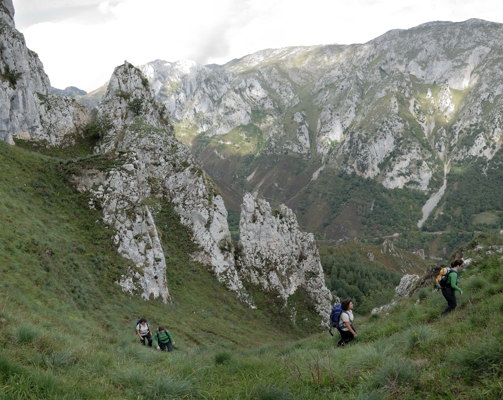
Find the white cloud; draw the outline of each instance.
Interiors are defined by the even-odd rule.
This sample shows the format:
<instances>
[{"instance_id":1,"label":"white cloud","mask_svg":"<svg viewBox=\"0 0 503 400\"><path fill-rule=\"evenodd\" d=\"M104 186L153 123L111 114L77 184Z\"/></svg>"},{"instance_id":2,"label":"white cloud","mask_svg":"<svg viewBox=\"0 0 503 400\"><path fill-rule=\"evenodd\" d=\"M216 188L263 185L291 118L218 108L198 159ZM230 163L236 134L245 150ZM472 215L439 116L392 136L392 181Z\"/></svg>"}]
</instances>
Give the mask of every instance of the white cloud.
<instances>
[{"instance_id":1,"label":"white cloud","mask_svg":"<svg viewBox=\"0 0 503 400\"><path fill-rule=\"evenodd\" d=\"M107 80L115 67L126 59L136 65L156 59L174 60L190 58L203 63L222 63L261 49L299 45L328 44L334 43L345 44L364 42L395 28L405 29L432 20L460 21L475 17L490 20L503 19L503 3L498 0L388 0L272 0L144 0L140 2L131 0L75 0L71 2L64 0L14 0L17 27L24 33L29 47L38 53L54 86L62 88L73 84L88 91L96 88Z\"/></svg>"}]
</instances>

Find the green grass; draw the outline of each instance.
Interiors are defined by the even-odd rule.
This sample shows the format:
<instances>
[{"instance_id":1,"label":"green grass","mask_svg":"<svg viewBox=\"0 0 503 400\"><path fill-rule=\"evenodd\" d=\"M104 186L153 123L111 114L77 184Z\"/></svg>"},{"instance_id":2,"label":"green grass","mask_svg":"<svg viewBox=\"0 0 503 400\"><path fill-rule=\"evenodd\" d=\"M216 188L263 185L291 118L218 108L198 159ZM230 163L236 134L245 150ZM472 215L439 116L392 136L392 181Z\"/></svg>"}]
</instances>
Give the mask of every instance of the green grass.
<instances>
[{"instance_id":1,"label":"green grass","mask_svg":"<svg viewBox=\"0 0 503 400\"><path fill-rule=\"evenodd\" d=\"M497 249L503 245L501 235L479 239L463 251L476 261L462 272L463 295L458 295L459 309L442 319L438 316L446 304L440 293L426 287L399 305L388 315L364 317L355 309L358 337L354 344L341 349L335 346L337 338L324 333L309 334L308 324L292 326L280 304L263 295L260 310L249 310L218 283L206 268L190 259L188 253L193 249L189 234L178 222L169 204L162 207L156 218L167 256L169 284L175 302L168 306L158 301L145 301L123 293L114 282L129 263L116 255L111 239L112 232L100 223L100 212L88 209L86 197L76 192L68 178L68 162L0 143L0 276L0 399L300 399L500 399L503 394L502 316L503 312L503 263ZM154 327L160 324L167 326L175 336L175 350L169 354L139 345L133 331L137 316L147 316ZM485 245L485 250L475 254L476 245ZM489 244L497 246L487 255Z\"/></svg>"},{"instance_id":2,"label":"green grass","mask_svg":"<svg viewBox=\"0 0 503 400\"><path fill-rule=\"evenodd\" d=\"M169 286L175 303L166 305L157 300L148 302L127 295L114 283L131 263L117 255L112 240L113 233L100 222L100 211L89 209L87 197L75 191L69 175L82 166L96 166L107 169L107 161L68 149L70 155L80 157L72 160L64 159L65 151L57 151L57 158L52 154L42 155L33 151L0 143L0 160L2 167L0 178L0 291L0 354L14 373L5 375L6 398L29 398L18 390L22 385L42 387L52 381L50 390L40 389L40 398L62 398L62 393L72 393L72 386L83 392L70 398L136 398L138 392L146 398L166 398L189 387L185 378L173 377L168 383L159 367L137 390L124 386L132 363L144 370L169 359L166 355L142 348L135 342L134 325L138 316L146 316L155 328L158 324L167 325L175 336L176 350L182 360L193 349L240 349L254 346L249 332L265 343L294 338L307 334L299 328L287 323L288 329L277 325L275 318L263 311L251 310L239 302L234 294L226 290L205 267L191 260L189 254L194 248L188 231L181 225L169 204L164 205L156 218L167 256ZM135 375L142 382L140 372Z\"/></svg>"}]
</instances>

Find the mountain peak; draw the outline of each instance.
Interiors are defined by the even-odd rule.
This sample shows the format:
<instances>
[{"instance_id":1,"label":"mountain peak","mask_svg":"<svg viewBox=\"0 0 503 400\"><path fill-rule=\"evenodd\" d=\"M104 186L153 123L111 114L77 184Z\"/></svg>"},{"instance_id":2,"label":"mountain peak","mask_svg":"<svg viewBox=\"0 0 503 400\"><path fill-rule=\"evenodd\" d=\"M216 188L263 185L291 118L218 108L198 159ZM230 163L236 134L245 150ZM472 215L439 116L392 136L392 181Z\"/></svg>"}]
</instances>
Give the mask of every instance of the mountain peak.
<instances>
[{"instance_id":1,"label":"mountain peak","mask_svg":"<svg viewBox=\"0 0 503 400\"><path fill-rule=\"evenodd\" d=\"M106 94L104 98L99 112L112 120L114 124L113 131L114 135L118 132L125 126L133 122L136 117L141 117L145 123L157 128L163 128L169 125L165 107L160 105L155 101L153 92L151 88L148 80L138 68L126 61L123 65L116 67L109 82Z\"/></svg>"}]
</instances>

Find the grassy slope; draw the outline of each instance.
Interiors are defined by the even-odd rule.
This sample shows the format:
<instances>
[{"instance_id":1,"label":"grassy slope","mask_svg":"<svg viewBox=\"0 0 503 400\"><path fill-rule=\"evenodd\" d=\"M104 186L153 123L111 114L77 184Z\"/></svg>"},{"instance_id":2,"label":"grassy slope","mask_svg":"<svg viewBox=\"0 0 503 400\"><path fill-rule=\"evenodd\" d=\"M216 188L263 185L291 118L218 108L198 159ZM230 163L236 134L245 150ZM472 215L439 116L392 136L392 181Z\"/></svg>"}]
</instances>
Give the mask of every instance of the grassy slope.
<instances>
[{"instance_id":1,"label":"grassy slope","mask_svg":"<svg viewBox=\"0 0 503 400\"><path fill-rule=\"evenodd\" d=\"M223 288L206 268L189 260L187 253L191 248L188 232L178 222L168 204L158 216L168 256L168 280L175 304L165 305L158 301L146 302L123 293L113 283L129 263L117 256L111 241L112 232L100 223L100 212L88 209L86 197L74 191L65 172L65 162L60 159L9 146L2 142L0 146L0 275L0 319L0 398L61 398L68 393L68 398L135 398L136 388L129 389L116 377L129 373L131 365L143 369L160 364L162 356L136 346L133 330L137 316L147 316L154 326L162 323L173 331L181 359L196 347L199 351L216 346L220 348L246 348L259 342L275 342L305 335L301 328L289 325L286 317L274 318L264 311L250 310L236 300L235 296ZM150 382L166 374L156 367L143 377Z\"/></svg>"},{"instance_id":2,"label":"grassy slope","mask_svg":"<svg viewBox=\"0 0 503 400\"><path fill-rule=\"evenodd\" d=\"M437 318L445 303L439 292L423 289L387 316L363 318L357 314L358 343L343 349L335 348L335 338L321 334L298 340L299 333L272 321L264 313L248 311L216 283L207 271L185 258L186 234L180 226L170 224L173 237L178 237L169 250L173 281L171 288L177 302L171 307L155 301L147 303L123 294L111 282L127 263L116 256L109 239L111 233L97 222L100 213L87 209L85 198L75 192L60 173L58 161L0 143L0 256L1 291L0 304L0 399L355 399L499 399L503 394L503 320L503 267L500 253L493 252L464 271L458 311L442 319ZM169 355L138 346L132 334L133 320L139 315L147 315L152 321L167 324L175 332L178 350ZM174 222L167 208L160 218L165 223ZM172 241L164 232L166 243Z\"/></svg>"}]
</instances>

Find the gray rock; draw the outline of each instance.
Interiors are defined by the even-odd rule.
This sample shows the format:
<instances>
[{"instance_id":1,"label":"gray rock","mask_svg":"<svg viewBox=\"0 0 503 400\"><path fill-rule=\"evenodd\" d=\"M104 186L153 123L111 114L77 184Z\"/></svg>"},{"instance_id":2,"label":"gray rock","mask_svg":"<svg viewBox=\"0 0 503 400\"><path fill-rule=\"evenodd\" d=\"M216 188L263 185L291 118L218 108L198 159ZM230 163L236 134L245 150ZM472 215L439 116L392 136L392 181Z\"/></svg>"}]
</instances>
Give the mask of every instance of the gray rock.
<instances>
[{"instance_id":1,"label":"gray rock","mask_svg":"<svg viewBox=\"0 0 503 400\"><path fill-rule=\"evenodd\" d=\"M79 187L90 192L94 200L103 211L104 221L116 231L114 239L120 254L132 261L135 267L118 282L126 291L133 292L139 291L144 298L160 297L166 302L170 301L168 286L169 280L169 271L155 223L156 212L165 204L170 204L180 217L180 222L192 231L194 242L201 248L192 258L211 267L218 280L237 293L242 300L253 306L236 271L232 243L227 223L227 213L223 201L204 172L196 165L189 151L175 139L164 108L155 102L148 82L137 68L126 62L114 71L104 99L98 113L99 118L109 121L109 128L95 151L99 154L106 154L115 159L117 165L104 172L90 170L79 179Z\"/></svg>"},{"instance_id":2,"label":"gray rock","mask_svg":"<svg viewBox=\"0 0 503 400\"><path fill-rule=\"evenodd\" d=\"M259 199L248 193L244 197L241 209L239 251L240 270L242 278L270 292L278 293L285 303L299 288L303 288L310 297L318 314L326 321L330 312L332 296L326 286L317 247L313 235L300 231L296 218L292 210L282 204L278 210L272 210L268 202L263 199Z\"/></svg>"},{"instance_id":3,"label":"gray rock","mask_svg":"<svg viewBox=\"0 0 503 400\"><path fill-rule=\"evenodd\" d=\"M409 297L421 279L419 275L413 274L407 274L402 277L399 284L395 289L396 296L404 298Z\"/></svg>"},{"instance_id":4,"label":"gray rock","mask_svg":"<svg viewBox=\"0 0 503 400\"><path fill-rule=\"evenodd\" d=\"M371 314L386 314L390 312L398 303L400 299L406 298L411 296L414 291L422 281L421 276L414 274L405 274L401 279L399 285L395 289L395 298L389 304L372 309Z\"/></svg>"},{"instance_id":5,"label":"gray rock","mask_svg":"<svg viewBox=\"0 0 503 400\"><path fill-rule=\"evenodd\" d=\"M90 116L87 109L70 99L49 94L50 82L37 55L26 47L24 36L16 30L13 19L14 11L11 1L3 1L0 8L0 47L1 51L0 64L0 139L13 145L16 138L40 142L52 146L56 146L73 143L76 137L76 133L89 121Z\"/></svg>"}]
</instances>

